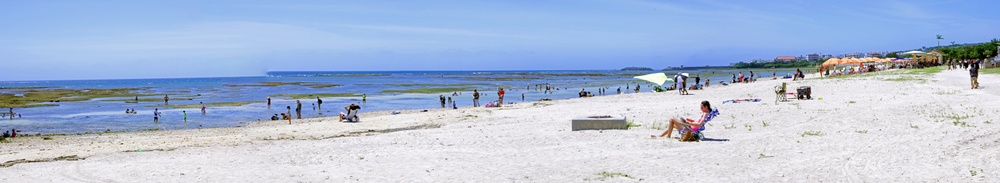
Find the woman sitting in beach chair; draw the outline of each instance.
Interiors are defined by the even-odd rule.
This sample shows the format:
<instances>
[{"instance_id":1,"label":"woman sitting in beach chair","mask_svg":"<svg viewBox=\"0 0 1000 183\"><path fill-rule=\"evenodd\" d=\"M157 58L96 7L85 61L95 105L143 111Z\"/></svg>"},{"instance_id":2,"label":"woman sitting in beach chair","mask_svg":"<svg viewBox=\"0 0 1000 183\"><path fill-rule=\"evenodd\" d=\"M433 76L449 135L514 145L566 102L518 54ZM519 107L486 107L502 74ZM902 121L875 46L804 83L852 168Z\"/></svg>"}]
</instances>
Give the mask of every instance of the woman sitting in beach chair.
<instances>
[{"instance_id":1,"label":"woman sitting in beach chair","mask_svg":"<svg viewBox=\"0 0 1000 183\"><path fill-rule=\"evenodd\" d=\"M670 138L674 129L677 129L682 136L682 141L695 141L700 138L699 132L705 128L702 126L713 118L718 115L718 110L713 110L709 102L704 100L701 104L701 111L704 113L696 120L692 119L680 118L671 119L667 130L658 136L654 135L651 135L652 138L667 136L665 137Z\"/></svg>"}]
</instances>

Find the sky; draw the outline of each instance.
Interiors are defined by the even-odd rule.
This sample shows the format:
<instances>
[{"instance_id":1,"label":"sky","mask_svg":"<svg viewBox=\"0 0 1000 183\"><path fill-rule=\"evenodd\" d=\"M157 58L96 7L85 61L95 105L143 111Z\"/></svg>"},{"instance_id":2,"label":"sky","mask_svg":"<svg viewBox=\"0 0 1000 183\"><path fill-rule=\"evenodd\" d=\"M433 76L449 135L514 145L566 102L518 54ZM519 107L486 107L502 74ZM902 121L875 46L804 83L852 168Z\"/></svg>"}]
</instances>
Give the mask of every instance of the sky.
<instances>
[{"instance_id":1,"label":"sky","mask_svg":"<svg viewBox=\"0 0 1000 183\"><path fill-rule=\"evenodd\" d=\"M770 59L784 55L797 56L812 53L836 54L879 51L894 51L938 45L935 35L942 34L941 44L983 42L1000 37L999 1L979 0L888 1L868 0L822 1L794 0L754 1L713 1L705 0L661 1L626 0L456 1L276 1L232 0L205 1L187 0L161 1L58 1L1 1L0 9L0 81L153 78L258 76L270 71L520 70L610 70L631 66L650 67L722 65L755 59Z\"/></svg>"}]
</instances>

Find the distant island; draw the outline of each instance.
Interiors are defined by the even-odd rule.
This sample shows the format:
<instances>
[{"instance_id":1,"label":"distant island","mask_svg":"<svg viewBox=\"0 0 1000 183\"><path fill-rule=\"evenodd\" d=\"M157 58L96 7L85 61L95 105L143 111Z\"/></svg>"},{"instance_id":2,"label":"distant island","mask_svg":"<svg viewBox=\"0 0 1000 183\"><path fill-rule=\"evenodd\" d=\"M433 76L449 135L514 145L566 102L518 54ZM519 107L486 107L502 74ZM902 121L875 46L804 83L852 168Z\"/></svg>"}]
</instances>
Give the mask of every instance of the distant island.
<instances>
[{"instance_id":1,"label":"distant island","mask_svg":"<svg viewBox=\"0 0 1000 183\"><path fill-rule=\"evenodd\" d=\"M622 69L620 70L622 71L655 71L651 68L647 67L626 67Z\"/></svg>"}]
</instances>

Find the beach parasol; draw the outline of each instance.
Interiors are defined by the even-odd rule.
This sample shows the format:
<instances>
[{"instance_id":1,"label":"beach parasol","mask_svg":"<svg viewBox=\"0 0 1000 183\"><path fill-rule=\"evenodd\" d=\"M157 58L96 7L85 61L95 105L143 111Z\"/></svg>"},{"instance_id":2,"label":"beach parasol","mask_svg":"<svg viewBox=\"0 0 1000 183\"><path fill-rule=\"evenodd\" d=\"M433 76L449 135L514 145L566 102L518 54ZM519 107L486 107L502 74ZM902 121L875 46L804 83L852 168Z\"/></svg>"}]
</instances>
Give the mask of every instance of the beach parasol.
<instances>
[{"instance_id":1,"label":"beach parasol","mask_svg":"<svg viewBox=\"0 0 1000 183\"><path fill-rule=\"evenodd\" d=\"M841 59L835 58L830 58L821 65L826 66L832 66L840 64Z\"/></svg>"},{"instance_id":2,"label":"beach parasol","mask_svg":"<svg viewBox=\"0 0 1000 183\"><path fill-rule=\"evenodd\" d=\"M669 81L674 81L665 74L663 73L653 73L651 74L643 75L639 76L635 76L634 78L650 82L662 86L664 82Z\"/></svg>"}]
</instances>

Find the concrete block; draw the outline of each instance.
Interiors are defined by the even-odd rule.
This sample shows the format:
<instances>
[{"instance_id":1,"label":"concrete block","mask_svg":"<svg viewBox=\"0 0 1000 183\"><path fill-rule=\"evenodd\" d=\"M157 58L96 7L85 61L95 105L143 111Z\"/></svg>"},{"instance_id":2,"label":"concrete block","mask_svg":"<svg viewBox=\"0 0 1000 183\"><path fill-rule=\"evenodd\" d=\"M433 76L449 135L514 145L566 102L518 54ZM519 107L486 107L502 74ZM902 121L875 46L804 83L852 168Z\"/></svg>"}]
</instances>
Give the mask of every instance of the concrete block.
<instances>
[{"instance_id":1,"label":"concrete block","mask_svg":"<svg viewBox=\"0 0 1000 183\"><path fill-rule=\"evenodd\" d=\"M604 116L582 116L572 119L572 131L585 130L596 130L619 129L627 129L626 120L624 117Z\"/></svg>"}]
</instances>

